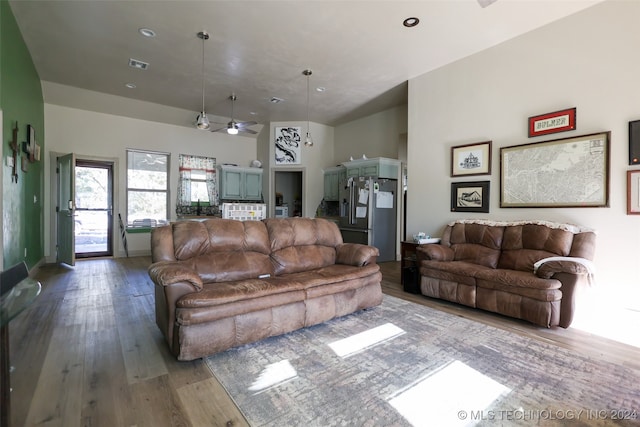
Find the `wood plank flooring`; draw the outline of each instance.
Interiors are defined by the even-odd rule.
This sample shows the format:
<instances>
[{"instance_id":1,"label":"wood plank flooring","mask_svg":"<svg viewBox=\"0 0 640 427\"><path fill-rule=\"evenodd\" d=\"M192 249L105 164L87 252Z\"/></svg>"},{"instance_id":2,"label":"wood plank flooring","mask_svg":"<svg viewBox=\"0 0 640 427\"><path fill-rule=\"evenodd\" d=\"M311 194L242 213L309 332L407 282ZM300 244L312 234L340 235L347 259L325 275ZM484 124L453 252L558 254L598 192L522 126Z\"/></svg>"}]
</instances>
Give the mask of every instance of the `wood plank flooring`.
<instances>
[{"instance_id":1,"label":"wood plank flooring","mask_svg":"<svg viewBox=\"0 0 640 427\"><path fill-rule=\"evenodd\" d=\"M43 292L30 307L10 324L12 375L12 426L154 426L245 426L249 425L202 361L179 362L170 354L154 318L153 285L147 274L150 257L127 258L82 260L73 268L49 264L40 268L36 277L43 285ZM383 291L388 294L524 335L640 370L640 349L608 340L574 329L545 329L500 316L403 292L400 283L400 267L398 262L382 263Z\"/></svg>"}]
</instances>

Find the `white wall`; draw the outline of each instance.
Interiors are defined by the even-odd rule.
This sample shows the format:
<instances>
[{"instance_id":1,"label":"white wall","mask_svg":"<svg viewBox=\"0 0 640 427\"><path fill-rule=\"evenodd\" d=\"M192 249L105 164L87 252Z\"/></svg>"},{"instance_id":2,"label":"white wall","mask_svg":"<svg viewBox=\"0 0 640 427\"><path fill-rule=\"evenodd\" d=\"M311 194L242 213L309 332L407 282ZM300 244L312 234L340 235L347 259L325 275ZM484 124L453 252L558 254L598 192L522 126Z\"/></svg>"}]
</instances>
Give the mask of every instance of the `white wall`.
<instances>
[{"instance_id":1,"label":"white wall","mask_svg":"<svg viewBox=\"0 0 640 427\"><path fill-rule=\"evenodd\" d=\"M369 158L377 157L398 158L398 144L402 134L407 133L407 105L402 105L335 127L335 159L336 164L349 161L350 157L359 158L364 154Z\"/></svg>"},{"instance_id":2,"label":"white wall","mask_svg":"<svg viewBox=\"0 0 640 427\"><path fill-rule=\"evenodd\" d=\"M324 192L324 186L323 169L332 165L334 161L334 128L316 123L310 123L312 137L315 144L311 147L301 146L301 163L296 165L275 165L275 128L288 126L295 127L301 127L303 136L306 135L307 122L271 122L268 142L270 170L269 187L264 200L268 202L269 213L272 217L275 204L274 171L295 171L299 170L303 172L303 210L302 215L306 217L315 217L316 209L322 200ZM265 147L260 147L260 153ZM265 143L261 138L260 143Z\"/></svg>"},{"instance_id":3,"label":"white wall","mask_svg":"<svg viewBox=\"0 0 640 427\"><path fill-rule=\"evenodd\" d=\"M408 235L421 231L438 236L446 222L459 218L478 217L498 220L539 219L580 224L597 230L596 264L598 268L597 281L604 286L637 286L640 281L640 217L626 215L626 172L628 168L628 121L640 119L640 85L638 81L640 28L637 22L640 15L640 2L616 1L606 2L485 51L409 81L408 132ZM506 209L499 206L500 147L557 139L611 130L610 208L569 208ZM450 146L493 140L492 175L473 177L475 181L489 179L491 184L490 214L450 213L450 182L467 180L450 178ZM527 117L577 106L577 130L543 137L527 138Z\"/></svg>"},{"instance_id":4,"label":"white wall","mask_svg":"<svg viewBox=\"0 0 640 427\"><path fill-rule=\"evenodd\" d=\"M175 210L176 188L178 179L178 154L188 154L215 157L218 164L227 163L235 163L242 166L248 166L251 160L256 159L257 147L256 139L240 136L230 136L223 133L214 133L193 128L124 117L116 115L84 110L45 103L44 111L47 140L45 158L50 159L52 153L76 153L78 158L99 158L115 160L114 185L117 196L114 202L114 214L126 212L126 149L141 149L171 153L170 188L170 220L176 220ZM50 263L55 261L55 229L54 211L50 211L50 215L45 214L45 255ZM127 237L129 253L133 255L149 253L149 233L135 234L129 233ZM114 229L114 248L117 255L124 255L118 228L116 223ZM45 207L52 207L52 195L49 186L45 186ZM45 163L45 178L55 179L55 175L48 159Z\"/></svg>"}]
</instances>

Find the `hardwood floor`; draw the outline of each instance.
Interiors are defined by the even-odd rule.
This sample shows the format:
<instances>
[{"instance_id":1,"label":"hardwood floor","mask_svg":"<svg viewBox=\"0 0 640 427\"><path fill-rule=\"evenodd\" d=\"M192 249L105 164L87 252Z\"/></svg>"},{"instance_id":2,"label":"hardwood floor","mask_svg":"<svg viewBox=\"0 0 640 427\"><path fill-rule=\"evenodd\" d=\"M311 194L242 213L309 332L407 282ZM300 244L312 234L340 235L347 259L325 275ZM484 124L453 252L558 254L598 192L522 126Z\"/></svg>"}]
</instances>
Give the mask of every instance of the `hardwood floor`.
<instances>
[{"instance_id":1,"label":"hardwood floor","mask_svg":"<svg viewBox=\"0 0 640 427\"><path fill-rule=\"evenodd\" d=\"M36 277L43 285L42 293L30 307L10 324L12 375L12 426L32 426L39 425L69 427L76 426L244 426L249 425L202 361L179 362L170 354L154 319L153 285L147 274L150 257L130 258L85 260L78 262L75 268L53 265L42 266ZM381 263L383 274L383 291L388 294L524 335L640 370L640 349L571 329L545 329L500 316L403 292L400 283L400 262Z\"/></svg>"}]
</instances>

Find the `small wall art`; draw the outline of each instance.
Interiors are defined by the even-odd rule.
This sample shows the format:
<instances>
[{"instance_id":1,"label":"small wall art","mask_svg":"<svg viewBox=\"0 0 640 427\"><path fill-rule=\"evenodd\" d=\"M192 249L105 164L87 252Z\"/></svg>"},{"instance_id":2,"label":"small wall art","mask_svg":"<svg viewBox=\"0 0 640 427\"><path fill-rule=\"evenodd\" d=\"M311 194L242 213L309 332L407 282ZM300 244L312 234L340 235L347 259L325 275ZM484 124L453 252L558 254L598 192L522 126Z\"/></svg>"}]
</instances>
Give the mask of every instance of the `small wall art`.
<instances>
[{"instance_id":1,"label":"small wall art","mask_svg":"<svg viewBox=\"0 0 640 427\"><path fill-rule=\"evenodd\" d=\"M576 107L562 110L530 117L528 120L528 136L531 137L573 130L576 129Z\"/></svg>"},{"instance_id":2,"label":"small wall art","mask_svg":"<svg viewBox=\"0 0 640 427\"><path fill-rule=\"evenodd\" d=\"M451 184L451 212L474 212L489 213L489 201L490 181L478 181L476 182L455 182Z\"/></svg>"},{"instance_id":3,"label":"small wall art","mask_svg":"<svg viewBox=\"0 0 640 427\"><path fill-rule=\"evenodd\" d=\"M482 142L451 147L451 177L460 176L482 175L491 173L491 141Z\"/></svg>"},{"instance_id":4,"label":"small wall art","mask_svg":"<svg viewBox=\"0 0 640 427\"><path fill-rule=\"evenodd\" d=\"M301 127L275 127L275 165L290 164L301 164Z\"/></svg>"}]
</instances>

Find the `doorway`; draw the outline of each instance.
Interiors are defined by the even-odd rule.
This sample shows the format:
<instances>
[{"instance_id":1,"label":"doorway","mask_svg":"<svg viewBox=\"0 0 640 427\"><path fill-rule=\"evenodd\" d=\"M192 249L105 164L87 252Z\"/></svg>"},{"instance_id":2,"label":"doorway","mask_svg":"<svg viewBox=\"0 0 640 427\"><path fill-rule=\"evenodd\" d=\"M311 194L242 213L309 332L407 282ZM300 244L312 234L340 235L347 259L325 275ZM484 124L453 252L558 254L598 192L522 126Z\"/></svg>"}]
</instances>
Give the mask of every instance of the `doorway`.
<instances>
[{"instance_id":1,"label":"doorway","mask_svg":"<svg viewBox=\"0 0 640 427\"><path fill-rule=\"evenodd\" d=\"M75 168L75 204L74 227L75 253L76 258L83 258L113 256L113 235L112 231L113 221L113 162L108 162L76 159Z\"/></svg>"},{"instance_id":2,"label":"doorway","mask_svg":"<svg viewBox=\"0 0 640 427\"><path fill-rule=\"evenodd\" d=\"M288 217L303 216L303 175L302 171L276 171L274 175L275 205L276 203L275 211L277 217Z\"/></svg>"}]
</instances>

